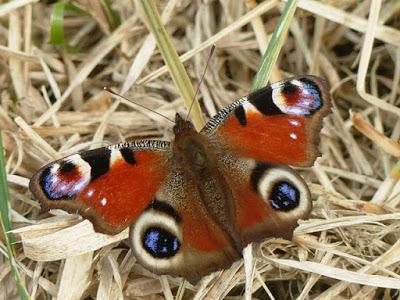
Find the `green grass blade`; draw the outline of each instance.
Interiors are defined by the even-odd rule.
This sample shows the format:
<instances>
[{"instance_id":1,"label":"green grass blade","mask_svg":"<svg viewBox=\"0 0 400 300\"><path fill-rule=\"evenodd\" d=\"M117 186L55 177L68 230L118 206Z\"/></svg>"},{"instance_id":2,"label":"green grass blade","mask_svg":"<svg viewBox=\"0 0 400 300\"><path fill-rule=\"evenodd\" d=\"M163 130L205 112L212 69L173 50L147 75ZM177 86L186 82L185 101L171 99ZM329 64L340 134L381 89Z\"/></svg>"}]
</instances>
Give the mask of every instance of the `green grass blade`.
<instances>
[{"instance_id":1,"label":"green grass blade","mask_svg":"<svg viewBox=\"0 0 400 300\"><path fill-rule=\"evenodd\" d=\"M30 299L29 295L24 285L17 269L17 264L15 260L15 250L13 245L14 239L13 235L11 233L7 233L12 229L12 225L11 218L9 202L9 195L5 165L4 150L2 139L2 133L0 128L0 224L1 228L0 232L4 232L5 239L7 246L8 257L10 262L11 268L12 273L16 282L20 298L24 300Z\"/></svg>"},{"instance_id":2,"label":"green grass blade","mask_svg":"<svg viewBox=\"0 0 400 300\"><path fill-rule=\"evenodd\" d=\"M9 201L8 186L6 174L4 158L4 153L3 155L4 150L2 142L1 129L0 130L0 152L1 150L0 157L0 210L2 219L4 224L5 232L11 230L12 226L11 221L11 217L9 207ZM10 242L13 242L12 238Z\"/></svg>"},{"instance_id":3,"label":"green grass blade","mask_svg":"<svg viewBox=\"0 0 400 300\"><path fill-rule=\"evenodd\" d=\"M145 16L147 25L154 36L161 53L176 86L187 108L190 107L195 96L194 89L182 63L181 62L177 53L165 28L162 23L161 18L158 12L155 4L153 0L139 0ZM199 130L204 126L204 122L198 101L195 101L190 115L196 129Z\"/></svg>"},{"instance_id":4,"label":"green grass blade","mask_svg":"<svg viewBox=\"0 0 400 300\"><path fill-rule=\"evenodd\" d=\"M103 10L105 13L110 24L112 24L113 28L118 27L121 23L121 21L118 14L112 9L110 4L109 1L105 0L101 0L100 2L103 8Z\"/></svg>"},{"instance_id":5,"label":"green grass blade","mask_svg":"<svg viewBox=\"0 0 400 300\"><path fill-rule=\"evenodd\" d=\"M78 48L72 47L66 43L65 39L64 28L64 12L69 11L74 12L81 15L89 15L85 11L72 4L61 1L56 3L51 17L50 26L50 38L49 42L54 45L58 45L64 48L69 52L78 52Z\"/></svg>"},{"instance_id":6,"label":"green grass blade","mask_svg":"<svg viewBox=\"0 0 400 300\"><path fill-rule=\"evenodd\" d=\"M290 26L292 19L296 9L297 0L288 0L286 4L281 17L274 31L271 39L268 45L267 49L262 58L261 64L259 69L252 83L250 90L253 91L263 87L267 84L272 71L272 69L276 62Z\"/></svg>"},{"instance_id":7,"label":"green grass blade","mask_svg":"<svg viewBox=\"0 0 400 300\"><path fill-rule=\"evenodd\" d=\"M49 42L54 45L64 45L65 42L64 37L64 17L65 3L61 2L59 2L55 4L52 16L51 15L50 38Z\"/></svg>"}]
</instances>

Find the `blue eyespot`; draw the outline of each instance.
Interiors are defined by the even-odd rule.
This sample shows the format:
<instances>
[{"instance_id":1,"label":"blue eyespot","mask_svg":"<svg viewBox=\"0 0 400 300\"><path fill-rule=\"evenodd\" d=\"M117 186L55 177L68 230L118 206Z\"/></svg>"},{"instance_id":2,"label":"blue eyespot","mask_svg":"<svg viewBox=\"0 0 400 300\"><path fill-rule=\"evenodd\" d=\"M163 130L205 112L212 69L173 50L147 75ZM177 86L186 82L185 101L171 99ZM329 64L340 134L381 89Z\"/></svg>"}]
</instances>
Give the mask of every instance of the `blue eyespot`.
<instances>
[{"instance_id":1,"label":"blue eyespot","mask_svg":"<svg viewBox=\"0 0 400 300\"><path fill-rule=\"evenodd\" d=\"M142 239L142 243L144 248L148 253L154 257L159 258L168 258L173 256L179 251L180 247L180 243L177 237L171 233L164 229L159 227L149 227L144 233Z\"/></svg>"},{"instance_id":2,"label":"blue eyespot","mask_svg":"<svg viewBox=\"0 0 400 300\"><path fill-rule=\"evenodd\" d=\"M57 200L68 199L72 197L72 196L74 196L69 194L68 186L59 181L56 175L51 172L51 168L49 167L43 171L41 178L41 185L46 196L51 200Z\"/></svg>"},{"instance_id":3,"label":"blue eyespot","mask_svg":"<svg viewBox=\"0 0 400 300\"><path fill-rule=\"evenodd\" d=\"M269 201L274 209L282 211L289 211L296 208L299 204L300 198L300 194L298 189L292 184L285 181L281 181L276 183L272 189L271 193L269 197Z\"/></svg>"}]
</instances>

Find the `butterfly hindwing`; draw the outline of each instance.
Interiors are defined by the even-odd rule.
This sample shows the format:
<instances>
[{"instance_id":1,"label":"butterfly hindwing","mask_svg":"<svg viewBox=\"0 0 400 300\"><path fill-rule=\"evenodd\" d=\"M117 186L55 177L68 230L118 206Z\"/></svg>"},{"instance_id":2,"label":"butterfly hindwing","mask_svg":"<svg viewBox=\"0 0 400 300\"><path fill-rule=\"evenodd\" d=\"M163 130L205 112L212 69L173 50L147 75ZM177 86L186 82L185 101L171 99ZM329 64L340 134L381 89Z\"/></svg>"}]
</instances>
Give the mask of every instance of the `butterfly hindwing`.
<instances>
[{"instance_id":1,"label":"butterfly hindwing","mask_svg":"<svg viewBox=\"0 0 400 300\"><path fill-rule=\"evenodd\" d=\"M293 78L276 83L256 91L240 99L223 109L207 123L202 132L209 136L217 147L221 147L225 151L231 151L237 155L275 163L299 166L311 166L318 155L319 136L323 117L329 113L330 107L330 101L326 81L313 76L303 76Z\"/></svg>"},{"instance_id":2,"label":"butterfly hindwing","mask_svg":"<svg viewBox=\"0 0 400 300\"><path fill-rule=\"evenodd\" d=\"M228 266L242 255L240 249L236 249L229 236L212 216L205 206L195 182L178 166L170 174L167 180L156 195L155 199L130 228L130 239L132 249L140 264L144 266L151 271L158 274L168 274L184 277L193 283L197 282L204 275Z\"/></svg>"},{"instance_id":3,"label":"butterfly hindwing","mask_svg":"<svg viewBox=\"0 0 400 300\"><path fill-rule=\"evenodd\" d=\"M258 161L253 159L221 154L220 160L221 168L230 187L235 209L235 218L238 237L244 247L249 243L259 241L268 237L282 237L290 240L299 219L307 219L310 214L312 206L311 196L308 187L302 178L292 169L286 165L274 164L264 161Z\"/></svg>"},{"instance_id":4,"label":"butterfly hindwing","mask_svg":"<svg viewBox=\"0 0 400 300\"><path fill-rule=\"evenodd\" d=\"M77 213L92 221L97 231L112 234L118 233L130 225L149 204L153 199L158 189L168 174L168 162L170 155L170 147L168 142L156 141L138 141L128 144L122 144L86 151L79 154L75 154L48 164L38 171L30 181L30 188L34 195L41 202L42 208L51 209L60 208L72 213Z\"/></svg>"}]
</instances>

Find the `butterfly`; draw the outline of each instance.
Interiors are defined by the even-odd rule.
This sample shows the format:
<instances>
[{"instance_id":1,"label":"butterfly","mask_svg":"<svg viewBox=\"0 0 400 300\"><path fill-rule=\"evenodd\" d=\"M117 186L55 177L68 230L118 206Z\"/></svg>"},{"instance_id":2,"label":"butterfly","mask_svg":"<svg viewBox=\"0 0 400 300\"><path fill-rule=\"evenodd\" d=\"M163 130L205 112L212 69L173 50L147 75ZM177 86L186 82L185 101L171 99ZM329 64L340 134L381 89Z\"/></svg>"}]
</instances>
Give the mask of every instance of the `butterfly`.
<instances>
[{"instance_id":1,"label":"butterfly","mask_svg":"<svg viewBox=\"0 0 400 300\"><path fill-rule=\"evenodd\" d=\"M152 272L184 277L192 282L196 282L203 276L212 272L229 267L233 262L241 258L243 248L250 243L260 241L268 237L279 237L291 239L299 219L307 219L313 207L310 192L304 180L289 166L310 167L319 155L318 147L323 118L330 112L330 98L327 84L322 78L306 75L291 78L265 87L237 100L224 108L211 118L200 132L196 131L191 122L177 114L173 128L174 140L170 142L157 140L139 140L81 152L50 163L39 170L30 180L30 189L45 211L56 208L79 214L92 222L96 231L108 234L117 234L129 226L130 245L139 263Z\"/></svg>"}]
</instances>

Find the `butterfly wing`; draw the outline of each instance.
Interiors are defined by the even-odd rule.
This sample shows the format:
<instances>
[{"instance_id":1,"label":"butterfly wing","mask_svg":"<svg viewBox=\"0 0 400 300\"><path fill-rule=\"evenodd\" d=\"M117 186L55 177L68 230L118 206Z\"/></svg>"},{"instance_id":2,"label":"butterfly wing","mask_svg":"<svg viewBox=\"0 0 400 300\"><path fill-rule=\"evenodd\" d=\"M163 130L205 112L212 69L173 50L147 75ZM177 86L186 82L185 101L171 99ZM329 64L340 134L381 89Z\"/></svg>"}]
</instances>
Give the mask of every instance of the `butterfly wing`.
<instances>
[{"instance_id":1,"label":"butterfly wing","mask_svg":"<svg viewBox=\"0 0 400 300\"><path fill-rule=\"evenodd\" d=\"M241 257L240 251L235 248L229 236L212 217L204 205L198 190L193 180L178 167L169 174L167 180L156 195L155 199L140 217L130 226L130 240L133 251L140 264L155 273L175 275L184 277L193 283L197 282L202 276L229 266Z\"/></svg>"},{"instance_id":2,"label":"butterfly wing","mask_svg":"<svg viewBox=\"0 0 400 300\"><path fill-rule=\"evenodd\" d=\"M310 76L301 76L278 82L250 94L236 101L222 110L207 123L202 132L208 136L217 147L230 151L241 157L250 157L258 160L297 166L311 166L319 154L318 150L319 136L323 117L329 113L331 104L326 82L318 77Z\"/></svg>"},{"instance_id":3,"label":"butterfly wing","mask_svg":"<svg viewBox=\"0 0 400 300\"><path fill-rule=\"evenodd\" d=\"M318 155L319 136L323 117L329 113L331 107L327 85L322 79L312 76L301 76L292 78L266 87L238 100L222 110L206 124L202 132L209 137L219 156L218 162L232 195L234 204L236 229L243 246L251 242L258 241L267 237L282 237L290 240L299 219L307 219L311 211L312 203L309 189L302 178L286 164L297 166L311 166Z\"/></svg>"},{"instance_id":4,"label":"butterfly wing","mask_svg":"<svg viewBox=\"0 0 400 300\"><path fill-rule=\"evenodd\" d=\"M72 213L77 213L92 221L97 232L112 234L117 233L128 227L151 202L168 174L167 164L171 154L169 142L144 140L91 150L69 156L51 163L40 169L32 178L30 182L30 190L41 203L43 209L54 209L59 208Z\"/></svg>"},{"instance_id":5,"label":"butterfly wing","mask_svg":"<svg viewBox=\"0 0 400 300\"><path fill-rule=\"evenodd\" d=\"M307 219L311 213L312 205L311 195L307 186L303 179L289 166L229 155L222 154L220 158L222 172L230 188L235 209L236 230L243 247L252 242L256 242L269 237L281 237L290 240L297 225L299 219Z\"/></svg>"}]
</instances>

